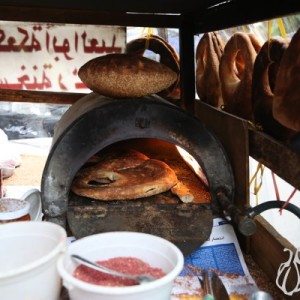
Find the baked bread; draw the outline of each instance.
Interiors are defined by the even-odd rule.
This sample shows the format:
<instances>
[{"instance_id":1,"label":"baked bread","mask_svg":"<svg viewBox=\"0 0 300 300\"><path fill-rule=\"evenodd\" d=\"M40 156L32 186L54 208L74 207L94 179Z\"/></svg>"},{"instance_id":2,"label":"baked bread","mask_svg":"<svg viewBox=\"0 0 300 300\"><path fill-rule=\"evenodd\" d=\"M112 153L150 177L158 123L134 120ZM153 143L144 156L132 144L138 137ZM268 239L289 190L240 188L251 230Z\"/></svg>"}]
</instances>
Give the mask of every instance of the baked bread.
<instances>
[{"instance_id":1,"label":"baked bread","mask_svg":"<svg viewBox=\"0 0 300 300\"><path fill-rule=\"evenodd\" d=\"M221 58L219 71L220 75L221 86L224 103L224 110L229 113L248 120L253 121L252 94L252 77L254 64L257 54L261 47L261 44L252 33L237 32L229 39L225 46L223 54Z\"/></svg>"},{"instance_id":2,"label":"baked bread","mask_svg":"<svg viewBox=\"0 0 300 300\"><path fill-rule=\"evenodd\" d=\"M138 56L143 56L146 50L151 51L159 55L161 63L168 67L172 70L177 74L177 79L172 85L168 87L164 90L158 93L161 96L167 98L172 98L176 99L180 97L180 76L179 57L174 47L161 37L157 35L151 34L147 36L134 39L127 43L125 51L126 53L140 55Z\"/></svg>"},{"instance_id":3,"label":"baked bread","mask_svg":"<svg viewBox=\"0 0 300 300\"><path fill-rule=\"evenodd\" d=\"M78 75L84 84L93 91L108 97L117 98L121 98L142 97L148 95L157 93L171 86L177 79L177 74L168 67L163 64L147 58L146 57L129 54L107 54L93 59L84 64L78 71Z\"/></svg>"},{"instance_id":4,"label":"baked bread","mask_svg":"<svg viewBox=\"0 0 300 300\"><path fill-rule=\"evenodd\" d=\"M255 123L265 132L277 139L283 141L287 141L293 133L291 130L282 125L276 120L274 119L272 110L273 105L275 81L281 61L283 55L289 45L290 39L288 38L285 39L281 37L273 37L264 43L257 55L254 65L252 83L252 88L253 110Z\"/></svg>"},{"instance_id":5,"label":"baked bread","mask_svg":"<svg viewBox=\"0 0 300 300\"><path fill-rule=\"evenodd\" d=\"M224 51L225 43L221 36L216 32L210 32L204 34L201 38L197 46L196 51L196 90L200 100L211 105L212 106L220 108L223 106L223 100L222 96L220 80L219 75L219 66L221 57Z\"/></svg>"},{"instance_id":6,"label":"baked bread","mask_svg":"<svg viewBox=\"0 0 300 300\"><path fill-rule=\"evenodd\" d=\"M285 52L282 58L276 80L275 91L274 89L273 111L273 115L276 120L286 127L297 132L300 131L300 59L300 29L293 35L293 36L288 47Z\"/></svg>"},{"instance_id":7,"label":"baked bread","mask_svg":"<svg viewBox=\"0 0 300 300\"><path fill-rule=\"evenodd\" d=\"M78 195L99 200L103 200L107 201L114 200L127 200L148 197L167 191L177 183L177 177L174 171L165 163L159 160L149 158L140 152L131 150L124 150L111 153L101 161L93 166L80 170L75 177L71 186L71 190Z\"/></svg>"}]
</instances>

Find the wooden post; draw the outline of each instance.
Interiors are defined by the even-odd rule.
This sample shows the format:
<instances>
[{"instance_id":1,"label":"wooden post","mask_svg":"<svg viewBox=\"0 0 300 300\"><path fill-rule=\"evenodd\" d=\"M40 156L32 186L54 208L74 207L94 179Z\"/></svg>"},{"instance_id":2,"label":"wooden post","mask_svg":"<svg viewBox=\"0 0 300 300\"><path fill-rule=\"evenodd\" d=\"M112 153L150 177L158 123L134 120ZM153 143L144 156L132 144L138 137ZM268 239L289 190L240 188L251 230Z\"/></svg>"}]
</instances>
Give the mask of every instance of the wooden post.
<instances>
[{"instance_id":1,"label":"wooden post","mask_svg":"<svg viewBox=\"0 0 300 300\"><path fill-rule=\"evenodd\" d=\"M0 198L4 197L3 196L3 181L2 170L0 167Z\"/></svg>"}]
</instances>

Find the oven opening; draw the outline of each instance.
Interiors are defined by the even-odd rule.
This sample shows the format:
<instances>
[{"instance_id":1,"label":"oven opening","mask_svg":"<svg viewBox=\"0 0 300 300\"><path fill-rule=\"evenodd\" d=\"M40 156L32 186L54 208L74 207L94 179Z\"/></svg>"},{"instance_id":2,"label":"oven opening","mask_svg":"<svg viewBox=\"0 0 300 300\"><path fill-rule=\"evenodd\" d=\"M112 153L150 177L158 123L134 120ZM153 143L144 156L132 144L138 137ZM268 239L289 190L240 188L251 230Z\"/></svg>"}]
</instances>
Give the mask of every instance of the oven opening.
<instances>
[{"instance_id":1,"label":"oven opening","mask_svg":"<svg viewBox=\"0 0 300 300\"><path fill-rule=\"evenodd\" d=\"M197 171L193 170L191 161L192 155L168 141L152 138L134 138L111 144L90 157L79 169L73 180L70 188L67 215L69 227L74 236L78 238L102 232L121 231L134 231L148 233L163 237L173 242L186 254L190 253L208 239L212 226L211 194L206 183L206 177L196 160L192 159ZM156 182L157 170L152 174L147 167L143 170L143 165L127 169L127 157L141 157L151 164L153 160L161 165L161 162L173 171L176 176L176 184L161 190L160 180ZM90 170L96 176L85 181L87 190L83 193L73 185L84 176L88 176ZM135 180L143 186L136 189L134 182ZM132 193L139 196L131 198L127 196ZM130 180L126 182L123 176L129 176ZM163 185L169 180L162 177ZM155 182L153 187L151 183L153 178ZM125 182L123 187L122 180Z\"/></svg>"},{"instance_id":2,"label":"oven opening","mask_svg":"<svg viewBox=\"0 0 300 300\"><path fill-rule=\"evenodd\" d=\"M81 203L99 203L103 202L107 204L112 203L128 201L141 201L146 205L153 203L196 203L209 204L211 200L207 179L203 170L195 158L183 148L166 141L152 138L137 138L118 142L108 146L89 158L78 171L71 185L70 192L70 199L76 199L74 203L81 201Z\"/></svg>"},{"instance_id":3,"label":"oven opening","mask_svg":"<svg viewBox=\"0 0 300 300\"><path fill-rule=\"evenodd\" d=\"M175 243L186 253L191 252L209 238L213 223L213 211L218 205L218 193L225 190L230 203L234 190L233 176L228 158L219 140L201 121L157 96L145 97L141 99L113 99L90 93L76 102L64 115L59 122L43 174L41 187L44 214L47 220L67 225L74 236L79 238L103 232L120 231L134 231L148 233L163 237ZM136 153L133 157L146 158L145 164L135 170L121 170L123 163L116 159L116 169L113 162L106 159L114 153L127 148ZM177 145L187 151L189 155L184 154L185 160L181 157ZM193 166L196 160L199 166L195 170Z\"/></svg>"}]
</instances>

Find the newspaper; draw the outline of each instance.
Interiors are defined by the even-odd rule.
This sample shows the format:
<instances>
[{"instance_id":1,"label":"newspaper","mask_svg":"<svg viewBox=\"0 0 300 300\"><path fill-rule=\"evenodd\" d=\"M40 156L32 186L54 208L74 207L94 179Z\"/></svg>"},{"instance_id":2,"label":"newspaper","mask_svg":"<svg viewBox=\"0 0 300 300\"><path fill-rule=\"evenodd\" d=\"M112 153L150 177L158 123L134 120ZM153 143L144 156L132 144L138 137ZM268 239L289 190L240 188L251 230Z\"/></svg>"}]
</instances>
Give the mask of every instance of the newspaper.
<instances>
[{"instance_id":1,"label":"newspaper","mask_svg":"<svg viewBox=\"0 0 300 300\"><path fill-rule=\"evenodd\" d=\"M171 300L204 299L203 290L201 286L202 270L210 270L217 273L222 281L231 299L248 299L250 294L258 289L254 281L249 272L232 225L225 219L217 218L213 220L213 226L210 238L193 253L185 257L185 262L184 269L176 279L173 287Z\"/></svg>"}]
</instances>

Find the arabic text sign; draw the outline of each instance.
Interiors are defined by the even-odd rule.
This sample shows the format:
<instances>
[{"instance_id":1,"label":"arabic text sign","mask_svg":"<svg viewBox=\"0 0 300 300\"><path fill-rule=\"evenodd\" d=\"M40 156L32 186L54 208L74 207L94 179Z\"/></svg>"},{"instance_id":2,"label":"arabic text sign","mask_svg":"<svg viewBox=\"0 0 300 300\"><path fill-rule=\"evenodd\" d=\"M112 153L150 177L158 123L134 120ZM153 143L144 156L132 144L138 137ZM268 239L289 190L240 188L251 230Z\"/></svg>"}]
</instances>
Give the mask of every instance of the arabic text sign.
<instances>
[{"instance_id":1,"label":"arabic text sign","mask_svg":"<svg viewBox=\"0 0 300 300\"><path fill-rule=\"evenodd\" d=\"M111 26L85 25L68 25L8 22L0 22L0 88L5 89L19 89L76 92L85 92L89 91L81 81L77 74L80 67L86 62L95 57L111 53L120 53L124 52L126 37L126 32L125 27Z\"/></svg>"}]
</instances>

